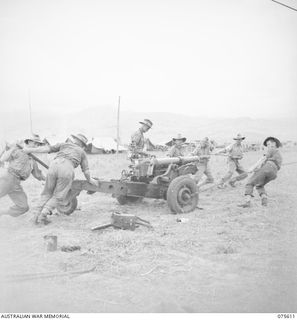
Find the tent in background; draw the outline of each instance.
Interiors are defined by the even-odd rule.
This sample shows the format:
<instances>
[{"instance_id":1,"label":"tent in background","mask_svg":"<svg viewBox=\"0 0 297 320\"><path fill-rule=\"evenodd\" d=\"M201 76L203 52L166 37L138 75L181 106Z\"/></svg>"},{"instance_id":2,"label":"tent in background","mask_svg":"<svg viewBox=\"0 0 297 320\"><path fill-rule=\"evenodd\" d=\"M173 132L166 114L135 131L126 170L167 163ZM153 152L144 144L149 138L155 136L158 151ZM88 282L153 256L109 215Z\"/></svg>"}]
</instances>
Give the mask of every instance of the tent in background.
<instances>
[{"instance_id":1,"label":"tent in background","mask_svg":"<svg viewBox=\"0 0 297 320\"><path fill-rule=\"evenodd\" d=\"M115 140L111 137L96 137L92 139L92 141L88 144L87 151L88 153L95 154L111 153L115 153L117 149L117 144ZM119 146L119 152L122 152L127 150L124 146Z\"/></svg>"}]
</instances>

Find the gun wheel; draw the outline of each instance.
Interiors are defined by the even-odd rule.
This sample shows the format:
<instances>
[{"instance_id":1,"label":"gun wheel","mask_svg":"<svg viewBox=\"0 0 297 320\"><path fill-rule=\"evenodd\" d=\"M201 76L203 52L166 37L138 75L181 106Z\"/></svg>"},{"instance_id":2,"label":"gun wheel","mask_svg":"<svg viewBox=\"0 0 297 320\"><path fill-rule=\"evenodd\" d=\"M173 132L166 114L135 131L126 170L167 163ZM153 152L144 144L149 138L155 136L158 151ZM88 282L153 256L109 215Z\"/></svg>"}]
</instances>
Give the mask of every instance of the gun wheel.
<instances>
[{"instance_id":1,"label":"gun wheel","mask_svg":"<svg viewBox=\"0 0 297 320\"><path fill-rule=\"evenodd\" d=\"M167 191L167 202L170 209L173 213L187 213L193 211L197 207L199 198L198 192L198 188L194 180L187 176L180 176L173 180L170 184Z\"/></svg>"},{"instance_id":2,"label":"gun wheel","mask_svg":"<svg viewBox=\"0 0 297 320\"><path fill-rule=\"evenodd\" d=\"M131 196L119 195L121 196L116 196L116 198L119 204L122 205L126 205L126 204L139 202L144 198L140 197L135 197Z\"/></svg>"},{"instance_id":3,"label":"gun wheel","mask_svg":"<svg viewBox=\"0 0 297 320\"><path fill-rule=\"evenodd\" d=\"M58 205L57 209L59 213L67 215L69 215L73 213L77 207L78 203L77 197L73 197L66 205Z\"/></svg>"}]
</instances>

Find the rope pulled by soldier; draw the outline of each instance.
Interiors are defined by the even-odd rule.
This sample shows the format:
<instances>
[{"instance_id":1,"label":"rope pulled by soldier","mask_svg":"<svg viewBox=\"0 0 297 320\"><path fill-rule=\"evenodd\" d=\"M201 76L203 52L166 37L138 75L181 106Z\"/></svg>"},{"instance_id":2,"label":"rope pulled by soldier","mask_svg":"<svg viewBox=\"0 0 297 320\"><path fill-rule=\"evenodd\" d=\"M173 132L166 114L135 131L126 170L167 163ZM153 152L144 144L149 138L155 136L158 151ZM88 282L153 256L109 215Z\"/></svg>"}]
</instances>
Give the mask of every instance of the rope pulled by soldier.
<instances>
[{"instance_id":1,"label":"rope pulled by soldier","mask_svg":"<svg viewBox=\"0 0 297 320\"><path fill-rule=\"evenodd\" d=\"M227 155L228 172L223 177L218 185L218 188L224 188L226 183L228 182L230 186L235 187L235 183L248 177L247 172L243 166L242 167L241 161L243 158L244 153L244 149L242 143L245 137L239 134L232 139L236 141L234 143L219 151L214 154L226 153ZM238 175L232 178L232 177L236 171Z\"/></svg>"},{"instance_id":2,"label":"rope pulled by soldier","mask_svg":"<svg viewBox=\"0 0 297 320\"><path fill-rule=\"evenodd\" d=\"M255 187L261 199L261 203L263 206L267 206L268 200L267 193L265 189L265 185L271 181L277 179L277 174L281 167L282 163L282 156L279 149L282 145L279 139L274 137L268 137L264 140L263 144L266 149L263 156L247 171L254 174L249 178L245 187L245 201L238 206L245 208L251 207L251 203L253 196L253 191Z\"/></svg>"}]
</instances>

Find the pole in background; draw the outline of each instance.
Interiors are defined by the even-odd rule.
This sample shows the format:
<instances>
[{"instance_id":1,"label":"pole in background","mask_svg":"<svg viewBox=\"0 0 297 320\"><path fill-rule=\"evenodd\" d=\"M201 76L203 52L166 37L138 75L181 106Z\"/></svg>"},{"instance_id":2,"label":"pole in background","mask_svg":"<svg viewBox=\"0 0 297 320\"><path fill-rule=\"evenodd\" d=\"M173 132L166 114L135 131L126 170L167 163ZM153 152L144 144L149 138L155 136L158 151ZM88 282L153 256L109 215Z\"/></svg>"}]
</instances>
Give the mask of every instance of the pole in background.
<instances>
[{"instance_id":1,"label":"pole in background","mask_svg":"<svg viewBox=\"0 0 297 320\"><path fill-rule=\"evenodd\" d=\"M120 95L118 98L118 102L117 117L117 149L116 153L118 154L119 150L119 145L120 141L119 130L120 114Z\"/></svg>"},{"instance_id":2,"label":"pole in background","mask_svg":"<svg viewBox=\"0 0 297 320\"><path fill-rule=\"evenodd\" d=\"M272 0L272 1L281 5L288 8L293 10L296 11L297 11L297 8L292 7L285 4L281 2L275 1L277 0Z\"/></svg>"},{"instance_id":3,"label":"pole in background","mask_svg":"<svg viewBox=\"0 0 297 320\"><path fill-rule=\"evenodd\" d=\"M31 100L31 93L29 88L28 92L28 96L29 110L30 127L30 131L32 136L33 136L33 128L32 119L32 115Z\"/></svg>"}]
</instances>

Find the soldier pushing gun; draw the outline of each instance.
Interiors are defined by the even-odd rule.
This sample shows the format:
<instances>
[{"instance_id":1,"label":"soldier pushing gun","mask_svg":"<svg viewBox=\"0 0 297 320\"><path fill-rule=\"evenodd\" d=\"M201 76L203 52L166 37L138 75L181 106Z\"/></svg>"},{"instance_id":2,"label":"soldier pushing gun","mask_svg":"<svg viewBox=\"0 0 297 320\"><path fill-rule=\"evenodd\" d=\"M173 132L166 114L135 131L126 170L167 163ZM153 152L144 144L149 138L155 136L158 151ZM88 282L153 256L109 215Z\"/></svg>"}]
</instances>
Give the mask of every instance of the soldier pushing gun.
<instances>
[{"instance_id":1,"label":"soldier pushing gun","mask_svg":"<svg viewBox=\"0 0 297 320\"><path fill-rule=\"evenodd\" d=\"M58 153L51 163L49 168L44 189L42 192L40 200L34 215L34 222L37 223L46 224L50 222L47 218L47 216L52 214L53 210L59 205L64 205L67 201L67 196L71 188L74 177L74 170L79 164L88 182L96 186L97 186L97 181L91 177L88 162L87 156L84 150L87 145L87 138L81 134L76 135L72 134L71 139L64 143L59 143L52 146L45 146L37 148L25 148L23 152L30 153Z\"/></svg>"},{"instance_id":2,"label":"soldier pushing gun","mask_svg":"<svg viewBox=\"0 0 297 320\"><path fill-rule=\"evenodd\" d=\"M21 185L21 182L27 180L31 174L39 181L43 181L46 179L33 158L22 150L23 146L28 146L32 151L45 144L38 138L34 137L35 138L29 138L7 147L7 150L2 155L0 159L0 163L8 162L8 168L0 168L0 198L8 195L14 204L13 206L0 212L0 215L9 215L15 217L19 216L27 212L29 208L27 196Z\"/></svg>"}]
</instances>

